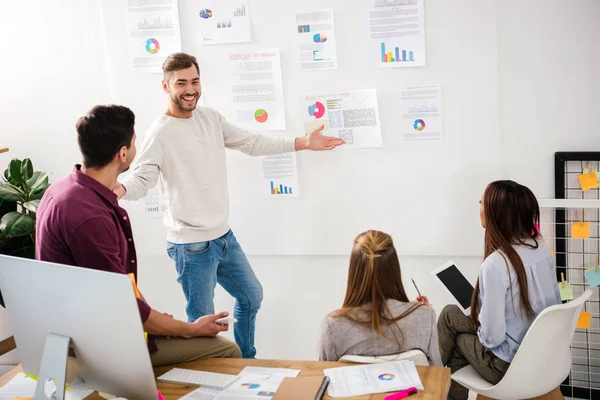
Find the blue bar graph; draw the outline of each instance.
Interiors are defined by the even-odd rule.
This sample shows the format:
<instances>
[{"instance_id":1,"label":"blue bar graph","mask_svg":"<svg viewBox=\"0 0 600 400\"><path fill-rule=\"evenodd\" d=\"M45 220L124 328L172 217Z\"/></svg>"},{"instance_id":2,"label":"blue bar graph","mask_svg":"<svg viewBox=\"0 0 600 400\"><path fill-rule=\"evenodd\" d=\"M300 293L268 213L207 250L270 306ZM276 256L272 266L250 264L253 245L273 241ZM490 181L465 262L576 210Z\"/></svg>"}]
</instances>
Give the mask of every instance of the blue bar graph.
<instances>
[{"instance_id":1,"label":"blue bar graph","mask_svg":"<svg viewBox=\"0 0 600 400\"><path fill-rule=\"evenodd\" d=\"M385 42L381 42L381 63L407 62L414 62L414 55L412 50L402 49L398 47L394 47L393 51L387 51Z\"/></svg>"},{"instance_id":2,"label":"blue bar graph","mask_svg":"<svg viewBox=\"0 0 600 400\"><path fill-rule=\"evenodd\" d=\"M277 185L272 181L270 181L270 191L271 195L292 195L293 191L291 187L285 186L281 184Z\"/></svg>"}]
</instances>

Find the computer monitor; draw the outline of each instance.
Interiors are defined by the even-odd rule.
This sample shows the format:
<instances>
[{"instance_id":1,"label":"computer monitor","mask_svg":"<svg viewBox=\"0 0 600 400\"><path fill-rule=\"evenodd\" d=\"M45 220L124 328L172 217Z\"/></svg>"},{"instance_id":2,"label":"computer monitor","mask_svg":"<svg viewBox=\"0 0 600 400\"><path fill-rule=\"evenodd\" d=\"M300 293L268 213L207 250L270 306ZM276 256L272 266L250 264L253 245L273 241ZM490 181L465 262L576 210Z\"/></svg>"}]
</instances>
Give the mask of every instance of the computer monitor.
<instances>
[{"instance_id":1,"label":"computer monitor","mask_svg":"<svg viewBox=\"0 0 600 400\"><path fill-rule=\"evenodd\" d=\"M25 372L43 377L47 366L58 361L56 376L50 376L59 382L66 368L60 366L61 350L56 354L56 348L48 350L47 338L70 338L70 350L65 348L62 353L70 352L67 376L79 376L89 388L117 396L140 400L157 399L157 389L131 279L125 275L0 255L0 287L5 301L9 319L12 326L19 356ZM46 346L47 352L43 359L44 369L40 375L40 366Z\"/></svg>"}]
</instances>

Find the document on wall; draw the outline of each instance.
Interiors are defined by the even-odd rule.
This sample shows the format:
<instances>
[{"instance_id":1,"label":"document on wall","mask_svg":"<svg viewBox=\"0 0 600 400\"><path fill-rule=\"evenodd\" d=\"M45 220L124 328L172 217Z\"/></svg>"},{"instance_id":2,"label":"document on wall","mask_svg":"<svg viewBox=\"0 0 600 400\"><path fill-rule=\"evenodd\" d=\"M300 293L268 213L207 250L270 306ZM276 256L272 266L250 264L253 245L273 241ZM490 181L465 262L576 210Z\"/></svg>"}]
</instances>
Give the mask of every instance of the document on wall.
<instances>
[{"instance_id":1,"label":"document on wall","mask_svg":"<svg viewBox=\"0 0 600 400\"><path fill-rule=\"evenodd\" d=\"M262 51L250 52L233 52L229 54L231 97L232 108L234 115L231 122L247 130L285 130L285 110L280 55L279 49L267 49Z\"/></svg>"},{"instance_id":2,"label":"document on wall","mask_svg":"<svg viewBox=\"0 0 600 400\"><path fill-rule=\"evenodd\" d=\"M346 397L380 393L404 390L415 386L419 391L424 389L417 370L413 361L409 360L399 361L375 364L333 368L324 370L324 374L331 379L328 390L329 397Z\"/></svg>"},{"instance_id":3,"label":"document on wall","mask_svg":"<svg viewBox=\"0 0 600 400\"><path fill-rule=\"evenodd\" d=\"M134 69L140 71L151 73L162 73L162 65L168 55L181 51L181 41L177 0L128 0L128 20L130 40L130 53Z\"/></svg>"},{"instance_id":4,"label":"document on wall","mask_svg":"<svg viewBox=\"0 0 600 400\"><path fill-rule=\"evenodd\" d=\"M156 186L155 188L149 189L146 196L144 200L145 211L154 217L161 217L166 210L166 205L161 196L159 189Z\"/></svg>"},{"instance_id":5,"label":"document on wall","mask_svg":"<svg viewBox=\"0 0 600 400\"><path fill-rule=\"evenodd\" d=\"M401 89L402 132L406 141L433 140L441 140L443 133L442 100L441 91L441 86L420 86L418 87L405 87Z\"/></svg>"},{"instance_id":6,"label":"document on wall","mask_svg":"<svg viewBox=\"0 0 600 400\"><path fill-rule=\"evenodd\" d=\"M239 379L222 391L214 400L247 400L260 399L264 400L273 397L278 388L285 377L296 377L301 371L297 370L273 368L247 367L239 373Z\"/></svg>"},{"instance_id":7,"label":"document on wall","mask_svg":"<svg viewBox=\"0 0 600 400\"><path fill-rule=\"evenodd\" d=\"M180 0L183 6L182 9L187 11L181 16L186 25L192 28L194 42L200 45L222 44L229 43L242 43L251 41L251 26L248 3L248 0Z\"/></svg>"},{"instance_id":8,"label":"document on wall","mask_svg":"<svg viewBox=\"0 0 600 400\"><path fill-rule=\"evenodd\" d=\"M344 147L356 148L375 147L382 147L382 138L376 93L375 89L366 89L334 94L303 96L300 101L301 107L301 115L304 122L304 132L307 134L323 125L324 126L323 135L342 138L345 142Z\"/></svg>"},{"instance_id":9,"label":"document on wall","mask_svg":"<svg viewBox=\"0 0 600 400\"><path fill-rule=\"evenodd\" d=\"M297 160L295 152L281 154L268 156L263 157L261 161L261 171L262 175L261 184L261 191L262 197L298 197L300 193L298 184L297 165Z\"/></svg>"},{"instance_id":10,"label":"document on wall","mask_svg":"<svg viewBox=\"0 0 600 400\"><path fill-rule=\"evenodd\" d=\"M301 70L318 70L337 69L337 59L336 42L334 24L334 14L333 10L325 10L321 11L300 13L296 13L296 32Z\"/></svg>"},{"instance_id":11,"label":"document on wall","mask_svg":"<svg viewBox=\"0 0 600 400\"><path fill-rule=\"evenodd\" d=\"M424 15L424 0L370 0L372 6L368 11L369 57L372 65L389 68L400 67L424 66L426 61Z\"/></svg>"}]
</instances>

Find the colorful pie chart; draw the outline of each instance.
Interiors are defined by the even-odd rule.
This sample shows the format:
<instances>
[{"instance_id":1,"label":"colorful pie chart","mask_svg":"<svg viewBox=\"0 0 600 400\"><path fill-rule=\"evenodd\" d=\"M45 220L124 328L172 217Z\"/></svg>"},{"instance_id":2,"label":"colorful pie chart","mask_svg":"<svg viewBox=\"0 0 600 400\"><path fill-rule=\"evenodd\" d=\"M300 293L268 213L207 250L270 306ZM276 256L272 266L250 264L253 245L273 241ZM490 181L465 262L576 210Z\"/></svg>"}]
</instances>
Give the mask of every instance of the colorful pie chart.
<instances>
[{"instance_id":1,"label":"colorful pie chart","mask_svg":"<svg viewBox=\"0 0 600 400\"><path fill-rule=\"evenodd\" d=\"M267 122L268 118L268 114L266 110L263 109L259 109L255 111L254 116L255 120L259 123L263 123Z\"/></svg>"},{"instance_id":2,"label":"colorful pie chart","mask_svg":"<svg viewBox=\"0 0 600 400\"><path fill-rule=\"evenodd\" d=\"M160 46L158 41L157 40L153 38L149 38L146 42L145 48L148 53L151 54L156 54L160 50Z\"/></svg>"},{"instance_id":3,"label":"colorful pie chart","mask_svg":"<svg viewBox=\"0 0 600 400\"><path fill-rule=\"evenodd\" d=\"M390 381L394 379L395 377L395 375L390 373L385 373L378 376L378 379L384 381Z\"/></svg>"},{"instance_id":4,"label":"colorful pie chart","mask_svg":"<svg viewBox=\"0 0 600 400\"><path fill-rule=\"evenodd\" d=\"M413 124L414 129L418 131L422 131L425 127L426 126L425 121L421 119L418 119L414 121L414 126Z\"/></svg>"},{"instance_id":5,"label":"colorful pie chart","mask_svg":"<svg viewBox=\"0 0 600 400\"><path fill-rule=\"evenodd\" d=\"M327 41L327 37L325 34L321 34L317 33L318 34L313 35L313 41L316 43L323 43Z\"/></svg>"},{"instance_id":6,"label":"colorful pie chart","mask_svg":"<svg viewBox=\"0 0 600 400\"><path fill-rule=\"evenodd\" d=\"M318 119L323 117L325 113L325 107L322 103L317 101L313 104L309 105L308 110L309 115L310 115Z\"/></svg>"}]
</instances>

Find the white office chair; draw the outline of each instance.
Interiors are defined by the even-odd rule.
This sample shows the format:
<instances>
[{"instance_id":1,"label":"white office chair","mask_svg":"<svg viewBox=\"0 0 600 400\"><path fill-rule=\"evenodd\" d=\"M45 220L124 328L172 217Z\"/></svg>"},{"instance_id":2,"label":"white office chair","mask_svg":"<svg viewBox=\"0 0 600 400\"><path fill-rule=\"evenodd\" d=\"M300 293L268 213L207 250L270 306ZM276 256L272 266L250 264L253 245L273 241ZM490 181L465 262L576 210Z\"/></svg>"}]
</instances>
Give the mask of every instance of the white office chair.
<instances>
[{"instance_id":1,"label":"white office chair","mask_svg":"<svg viewBox=\"0 0 600 400\"><path fill-rule=\"evenodd\" d=\"M580 313L585 303L592 294L592 290L588 289L576 299L568 303L549 307L541 312L533 322L506 373L502 380L496 385L489 383L478 374L472 366L468 366L452 374L452 379L467 388L481 395L494 399L512 400L533 398L547 394L557 388L565 379L568 375L571 367L571 360L570 347Z\"/></svg>"},{"instance_id":2,"label":"white office chair","mask_svg":"<svg viewBox=\"0 0 600 400\"><path fill-rule=\"evenodd\" d=\"M402 353L390 355L382 356L369 356L347 355L342 356L339 360L341 362L348 362L368 364L377 363L396 361L407 360L412 360L416 365L429 366L429 363L425 354L420 350L411 350Z\"/></svg>"}]
</instances>

